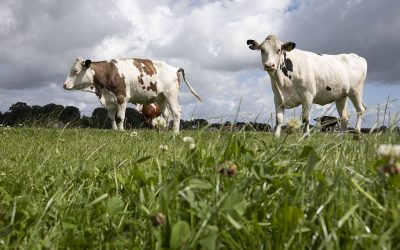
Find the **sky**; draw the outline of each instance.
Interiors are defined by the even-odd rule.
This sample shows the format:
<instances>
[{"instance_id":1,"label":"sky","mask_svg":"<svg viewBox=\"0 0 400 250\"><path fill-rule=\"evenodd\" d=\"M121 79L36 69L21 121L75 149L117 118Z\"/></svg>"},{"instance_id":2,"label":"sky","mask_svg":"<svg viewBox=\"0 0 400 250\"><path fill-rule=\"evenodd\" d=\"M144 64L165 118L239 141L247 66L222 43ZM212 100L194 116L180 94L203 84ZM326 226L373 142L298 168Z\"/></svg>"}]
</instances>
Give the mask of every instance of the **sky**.
<instances>
[{"instance_id":1,"label":"sky","mask_svg":"<svg viewBox=\"0 0 400 250\"><path fill-rule=\"evenodd\" d=\"M238 112L238 120L274 123L274 105L270 79L262 67L260 53L247 49L246 40L253 39L261 42L270 34L275 34L284 42L291 41L296 43L296 48L325 54L356 53L368 60L368 73L364 91L364 101L367 107L364 126L387 125L389 114L393 121L400 117L400 80L398 76L400 65L400 0L220 0L122 0L108 1L102 0L68 1L46 0L0 0L0 111L4 113L14 103L20 101L32 105L44 105L50 103L77 106L83 115L90 116L93 110L101 106L95 94L81 91L64 91L62 86L76 57L80 57L94 61L115 58L144 58L164 61L171 65L184 68L187 79L204 101L200 103L190 93L185 85L181 85L180 102L183 119L202 118L213 120L232 120ZM328 114L337 115L334 105L313 105L312 117ZM299 118L301 109L285 110L285 119L292 117ZM353 105L348 101L348 106L351 117L350 121L353 126L356 117Z\"/></svg>"}]
</instances>

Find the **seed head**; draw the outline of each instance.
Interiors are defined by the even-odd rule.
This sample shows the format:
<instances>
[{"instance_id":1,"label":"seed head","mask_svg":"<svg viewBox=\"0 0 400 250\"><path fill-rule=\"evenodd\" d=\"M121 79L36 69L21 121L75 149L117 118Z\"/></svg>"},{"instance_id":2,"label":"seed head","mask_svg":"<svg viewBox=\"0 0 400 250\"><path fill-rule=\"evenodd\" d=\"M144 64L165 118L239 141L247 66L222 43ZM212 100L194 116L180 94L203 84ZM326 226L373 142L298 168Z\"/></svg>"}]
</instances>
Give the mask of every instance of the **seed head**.
<instances>
[{"instance_id":1,"label":"seed head","mask_svg":"<svg viewBox=\"0 0 400 250\"><path fill-rule=\"evenodd\" d=\"M165 216L165 215L159 212L155 214L151 217L152 225L155 227L157 227L162 225L165 224L166 217Z\"/></svg>"},{"instance_id":2,"label":"seed head","mask_svg":"<svg viewBox=\"0 0 400 250\"><path fill-rule=\"evenodd\" d=\"M236 175L238 171L236 164L233 164L235 163L228 161L226 161L218 166L217 167L217 172L223 175L228 177L232 177Z\"/></svg>"},{"instance_id":3,"label":"seed head","mask_svg":"<svg viewBox=\"0 0 400 250\"><path fill-rule=\"evenodd\" d=\"M298 130L301 126L301 122L299 120L292 118L287 121L287 131L288 133L292 133Z\"/></svg>"}]
</instances>

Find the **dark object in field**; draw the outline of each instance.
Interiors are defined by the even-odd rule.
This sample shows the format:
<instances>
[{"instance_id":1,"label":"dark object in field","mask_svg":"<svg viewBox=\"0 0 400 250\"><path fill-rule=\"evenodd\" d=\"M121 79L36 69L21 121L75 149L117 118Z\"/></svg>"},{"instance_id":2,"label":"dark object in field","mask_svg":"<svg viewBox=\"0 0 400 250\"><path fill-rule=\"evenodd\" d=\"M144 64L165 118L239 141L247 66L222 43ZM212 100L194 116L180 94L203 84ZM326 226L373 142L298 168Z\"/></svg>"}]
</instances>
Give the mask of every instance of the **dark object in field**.
<instances>
[{"instance_id":1,"label":"dark object in field","mask_svg":"<svg viewBox=\"0 0 400 250\"><path fill-rule=\"evenodd\" d=\"M161 225L165 224L166 217L165 216L165 215L159 212L155 214L151 217L152 225L155 227L157 227Z\"/></svg>"},{"instance_id":2,"label":"dark object in field","mask_svg":"<svg viewBox=\"0 0 400 250\"><path fill-rule=\"evenodd\" d=\"M321 131L324 132L331 132L335 131L335 129L339 124L339 120L337 117L329 116L321 116L323 117L318 117L315 119L313 120L317 121L317 123L321 125Z\"/></svg>"},{"instance_id":3,"label":"dark object in field","mask_svg":"<svg viewBox=\"0 0 400 250\"><path fill-rule=\"evenodd\" d=\"M228 177L232 177L236 175L238 171L237 168L236 164L233 164L235 163L229 161L225 161L225 162L217 166L217 172L223 175Z\"/></svg>"}]
</instances>

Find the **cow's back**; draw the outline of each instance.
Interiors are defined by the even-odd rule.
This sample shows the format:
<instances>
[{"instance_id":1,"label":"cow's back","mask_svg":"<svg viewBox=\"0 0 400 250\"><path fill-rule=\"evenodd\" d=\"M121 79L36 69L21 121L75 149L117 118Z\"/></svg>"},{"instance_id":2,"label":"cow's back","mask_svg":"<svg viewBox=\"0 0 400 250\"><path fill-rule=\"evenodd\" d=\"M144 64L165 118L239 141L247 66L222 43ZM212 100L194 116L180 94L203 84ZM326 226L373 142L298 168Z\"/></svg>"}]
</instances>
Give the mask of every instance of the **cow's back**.
<instances>
[{"instance_id":1,"label":"cow's back","mask_svg":"<svg viewBox=\"0 0 400 250\"><path fill-rule=\"evenodd\" d=\"M171 66L161 61L152 61L154 60L131 58L133 59L117 59L116 64L119 74L123 76L125 80L127 91L127 97L130 102L139 103L149 103L156 102L158 97L160 99L160 93L162 93L177 81L177 68Z\"/></svg>"}]
</instances>

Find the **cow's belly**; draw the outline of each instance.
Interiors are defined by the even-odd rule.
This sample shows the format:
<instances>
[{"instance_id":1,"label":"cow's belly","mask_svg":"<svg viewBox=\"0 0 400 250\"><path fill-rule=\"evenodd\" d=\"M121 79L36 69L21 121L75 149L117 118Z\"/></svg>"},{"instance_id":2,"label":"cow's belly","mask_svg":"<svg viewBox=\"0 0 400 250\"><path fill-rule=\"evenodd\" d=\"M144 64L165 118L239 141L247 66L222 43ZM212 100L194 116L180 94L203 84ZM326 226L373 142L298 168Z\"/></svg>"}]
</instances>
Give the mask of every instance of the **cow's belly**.
<instances>
[{"instance_id":1,"label":"cow's belly","mask_svg":"<svg viewBox=\"0 0 400 250\"><path fill-rule=\"evenodd\" d=\"M303 101L303 100L299 95L298 93L291 91L287 89L283 88L282 90L283 100L283 105L285 109L290 109L299 106Z\"/></svg>"},{"instance_id":2,"label":"cow's belly","mask_svg":"<svg viewBox=\"0 0 400 250\"><path fill-rule=\"evenodd\" d=\"M136 85L131 87L129 94L128 92L129 102L137 104L137 103L144 104L148 104L152 103L156 101L159 95L159 90L157 89L151 88L151 86Z\"/></svg>"},{"instance_id":3,"label":"cow's belly","mask_svg":"<svg viewBox=\"0 0 400 250\"><path fill-rule=\"evenodd\" d=\"M325 105L333 102L337 100L342 98L348 94L348 88L345 88L341 87L343 88L329 89L325 88L317 92L313 100L313 103L321 105Z\"/></svg>"}]
</instances>

